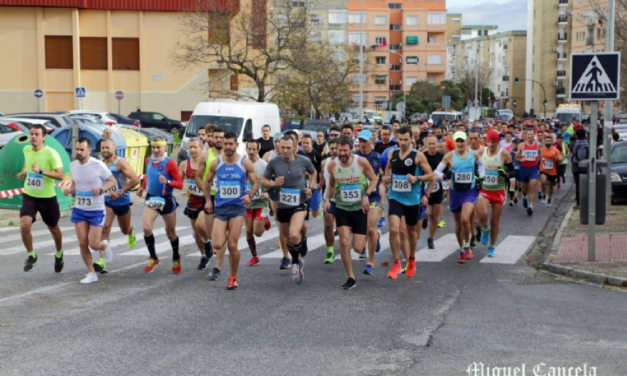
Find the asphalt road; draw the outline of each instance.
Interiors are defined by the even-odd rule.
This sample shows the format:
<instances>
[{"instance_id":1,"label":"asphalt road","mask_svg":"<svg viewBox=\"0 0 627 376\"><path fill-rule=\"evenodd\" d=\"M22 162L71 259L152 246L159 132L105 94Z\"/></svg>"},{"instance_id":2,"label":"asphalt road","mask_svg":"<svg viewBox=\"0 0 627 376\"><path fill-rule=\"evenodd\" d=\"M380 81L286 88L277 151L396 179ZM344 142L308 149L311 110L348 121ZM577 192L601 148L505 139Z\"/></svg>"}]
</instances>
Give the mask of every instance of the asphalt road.
<instances>
[{"instance_id":1,"label":"asphalt road","mask_svg":"<svg viewBox=\"0 0 627 376\"><path fill-rule=\"evenodd\" d=\"M527 266L526 255L537 238L551 235L565 209L556 206L570 187L570 183L558 192L552 209L536 203L534 216L529 218L520 206L504 209L495 263L486 262L486 247L478 244L473 261L457 265L455 252L441 251L455 228L449 211L445 209L448 226L438 232L435 243L439 253L425 254L426 234L420 237L418 248L427 261L419 262L415 278L386 279L387 268L380 263L393 261L387 243L377 257L374 277L360 274L365 262L354 259L358 286L349 292L340 289L346 278L340 260L324 266L324 245L312 250L306 259L304 283L297 285L292 282L287 271L279 271L276 236L258 242L262 263L252 268L245 267L251 253L244 248L239 276L240 286L237 291L226 291L226 276L215 282L207 280L207 271L197 271L198 256L193 244L183 247L183 272L177 276L170 273L169 247L161 255L162 264L151 274L142 273L148 255L140 239L133 255L124 244L114 248L116 259L109 266L110 273L91 286L78 284L86 270L78 255L66 255L66 267L60 275L53 272L51 239L45 232L35 238L40 261L31 273L21 272L25 253L20 247L19 230L0 230L4 243L0 251L0 375L283 375L505 375L507 370L472 372L473 364L495 367L520 368L518 375L535 375L551 375L549 367L578 367L596 367L596 375L627 375L627 332L624 318L627 311L627 296L622 292L560 280ZM66 254L77 248L69 220L63 219ZM322 236L322 221L312 220L309 225L310 243ZM177 223L181 240L192 233L180 208ZM141 229L137 204L132 222ZM156 237L156 243L168 242L163 234ZM43 230L39 223L33 231Z\"/></svg>"}]
</instances>

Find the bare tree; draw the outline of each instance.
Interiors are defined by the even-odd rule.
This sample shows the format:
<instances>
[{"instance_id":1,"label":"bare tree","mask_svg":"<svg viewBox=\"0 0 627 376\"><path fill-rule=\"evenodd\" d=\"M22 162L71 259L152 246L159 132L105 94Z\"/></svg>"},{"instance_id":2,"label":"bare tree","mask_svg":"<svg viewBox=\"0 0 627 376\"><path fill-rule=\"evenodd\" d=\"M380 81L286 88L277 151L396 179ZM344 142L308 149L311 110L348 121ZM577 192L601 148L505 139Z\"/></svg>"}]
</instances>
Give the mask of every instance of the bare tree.
<instances>
[{"instance_id":1,"label":"bare tree","mask_svg":"<svg viewBox=\"0 0 627 376\"><path fill-rule=\"evenodd\" d=\"M488 87L490 77L492 73L492 69L486 67L486 63L478 67L466 65L463 69L458 71L455 75L455 82L458 82L462 88L466 96L466 102L470 101L474 101L475 86L477 83L478 90L477 95L478 95L477 99L480 100L482 89Z\"/></svg>"}]
</instances>

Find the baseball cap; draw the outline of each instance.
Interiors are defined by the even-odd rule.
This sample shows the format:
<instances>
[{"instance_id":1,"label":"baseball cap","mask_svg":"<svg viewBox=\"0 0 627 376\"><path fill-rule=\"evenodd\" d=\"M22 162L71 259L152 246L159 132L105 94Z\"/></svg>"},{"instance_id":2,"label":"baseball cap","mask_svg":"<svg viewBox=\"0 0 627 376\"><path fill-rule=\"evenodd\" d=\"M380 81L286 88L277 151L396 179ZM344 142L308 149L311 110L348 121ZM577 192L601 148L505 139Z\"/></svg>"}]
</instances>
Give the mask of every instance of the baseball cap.
<instances>
[{"instance_id":1,"label":"baseball cap","mask_svg":"<svg viewBox=\"0 0 627 376\"><path fill-rule=\"evenodd\" d=\"M366 141L370 141L372 138L372 133L368 130L361 130L358 135L358 139L362 139Z\"/></svg>"},{"instance_id":2,"label":"baseball cap","mask_svg":"<svg viewBox=\"0 0 627 376\"><path fill-rule=\"evenodd\" d=\"M465 141L467 138L467 136L465 132L457 131L453 136L453 140L456 141L459 139L461 139Z\"/></svg>"},{"instance_id":3,"label":"baseball cap","mask_svg":"<svg viewBox=\"0 0 627 376\"><path fill-rule=\"evenodd\" d=\"M512 139L512 143L520 143L521 141L521 139L517 137L515 137Z\"/></svg>"},{"instance_id":4,"label":"baseball cap","mask_svg":"<svg viewBox=\"0 0 627 376\"><path fill-rule=\"evenodd\" d=\"M276 142L281 140L279 139L281 139L283 135L280 133L278 132L274 134L273 139Z\"/></svg>"},{"instance_id":5,"label":"baseball cap","mask_svg":"<svg viewBox=\"0 0 627 376\"><path fill-rule=\"evenodd\" d=\"M428 119L428 124L433 124L433 120L432 119Z\"/></svg>"},{"instance_id":6,"label":"baseball cap","mask_svg":"<svg viewBox=\"0 0 627 376\"><path fill-rule=\"evenodd\" d=\"M487 133L486 137L486 141L491 142L498 142L500 141L499 134L496 132L492 130L491 130Z\"/></svg>"}]
</instances>

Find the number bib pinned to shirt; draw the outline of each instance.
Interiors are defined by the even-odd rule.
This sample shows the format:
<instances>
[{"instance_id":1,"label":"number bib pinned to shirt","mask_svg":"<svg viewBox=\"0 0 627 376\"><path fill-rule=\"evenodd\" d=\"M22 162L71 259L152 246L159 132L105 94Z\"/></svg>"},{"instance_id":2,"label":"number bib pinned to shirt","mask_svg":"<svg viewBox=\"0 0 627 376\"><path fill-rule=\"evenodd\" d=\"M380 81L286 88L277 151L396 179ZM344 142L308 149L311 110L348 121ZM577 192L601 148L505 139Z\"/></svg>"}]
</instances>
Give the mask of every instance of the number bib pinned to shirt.
<instances>
[{"instance_id":1,"label":"number bib pinned to shirt","mask_svg":"<svg viewBox=\"0 0 627 376\"><path fill-rule=\"evenodd\" d=\"M362 193L359 185L341 185L340 188L340 194L342 202L357 202L361 201L362 197Z\"/></svg>"},{"instance_id":2,"label":"number bib pinned to shirt","mask_svg":"<svg viewBox=\"0 0 627 376\"><path fill-rule=\"evenodd\" d=\"M437 179L433 184L433 189L432 187L431 193L435 193L439 191L440 189L440 183Z\"/></svg>"},{"instance_id":3,"label":"number bib pinned to shirt","mask_svg":"<svg viewBox=\"0 0 627 376\"><path fill-rule=\"evenodd\" d=\"M524 160L527 161L535 161L537 157L537 150L524 150Z\"/></svg>"},{"instance_id":4,"label":"number bib pinned to shirt","mask_svg":"<svg viewBox=\"0 0 627 376\"><path fill-rule=\"evenodd\" d=\"M486 171L485 174L483 184L485 186L497 186L499 181L498 177L498 173L495 171Z\"/></svg>"},{"instance_id":5,"label":"number bib pinned to shirt","mask_svg":"<svg viewBox=\"0 0 627 376\"><path fill-rule=\"evenodd\" d=\"M407 176L399 175L392 175L392 190L396 192L411 192L411 185L407 180Z\"/></svg>"},{"instance_id":6,"label":"number bib pinned to shirt","mask_svg":"<svg viewBox=\"0 0 627 376\"><path fill-rule=\"evenodd\" d=\"M27 175L27 181L26 188L33 190L42 190L43 188L43 175L41 174L28 172Z\"/></svg>"},{"instance_id":7,"label":"number bib pinned to shirt","mask_svg":"<svg viewBox=\"0 0 627 376\"><path fill-rule=\"evenodd\" d=\"M278 202L284 205L297 207L300 203L300 190L296 189L280 188L279 193L280 197Z\"/></svg>"},{"instance_id":8,"label":"number bib pinned to shirt","mask_svg":"<svg viewBox=\"0 0 627 376\"><path fill-rule=\"evenodd\" d=\"M189 179L186 179L187 190L191 195L198 196L203 196L203 193L197 185L195 179L191 178L187 178Z\"/></svg>"},{"instance_id":9,"label":"number bib pinned to shirt","mask_svg":"<svg viewBox=\"0 0 627 376\"><path fill-rule=\"evenodd\" d=\"M92 210L94 206L94 196L92 192L90 191L77 191L75 195L76 196L75 203L75 208L83 210Z\"/></svg>"},{"instance_id":10,"label":"number bib pinned to shirt","mask_svg":"<svg viewBox=\"0 0 627 376\"><path fill-rule=\"evenodd\" d=\"M251 195L251 200L257 200L261 199L261 188L258 188L256 193L254 194L256 195ZM249 194L252 189L252 185L249 181L249 183L247 183L246 189Z\"/></svg>"},{"instance_id":11,"label":"number bib pinned to shirt","mask_svg":"<svg viewBox=\"0 0 627 376\"><path fill-rule=\"evenodd\" d=\"M554 162L551 160L544 160L543 163L543 169L548 170L552 170L554 165Z\"/></svg>"},{"instance_id":12,"label":"number bib pinned to shirt","mask_svg":"<svg viewBox=\"0 0 627 376\"><path fill-rule=\"evenodd\" d=\"M233 199L241 197L240 186L239 182L235 181L224 181L219 183L219 191L221 199Z\"/></svg>"},{"instance_id":13,"label":"number bib pinned to shirt","mask_svg":"<svg viewBox=\"0 0 627 376\"><path fill-rule=\"evenodd\" d=\"M145 206L147 206L152 209L157 210L161 210L165 207L166 202L165 198L157 196L152 196L147 200L145 202Z\"/></svg>"},{"instance_id":14,"label":"number bib pinned to shirt","mask_svg":"<svg viewBox=\"0 0 627 376\"><path fill-rule=\"evenodd\" d=\"M454 183L459 184L468 184L472 183L473 173L471 170L468 170L464 169L466 170L456 171L454 174Z\"/></svg>"}]
</instances>

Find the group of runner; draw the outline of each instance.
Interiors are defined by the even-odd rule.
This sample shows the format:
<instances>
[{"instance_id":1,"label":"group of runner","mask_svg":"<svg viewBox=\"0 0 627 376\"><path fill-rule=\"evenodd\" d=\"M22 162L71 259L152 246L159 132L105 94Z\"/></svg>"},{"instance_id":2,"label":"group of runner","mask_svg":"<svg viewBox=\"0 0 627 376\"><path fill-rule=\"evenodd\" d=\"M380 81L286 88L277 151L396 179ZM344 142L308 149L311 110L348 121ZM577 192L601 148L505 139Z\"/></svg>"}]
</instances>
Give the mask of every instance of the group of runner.
<instances>
[{"instance_id":1,"label":"group of runner","mask_svg":"<svg viewBox=\"0 0 627 376\"><path fill-rule=\"evenodd\" d=\"M417 133L395 121L390 126L377 125L372 131L347 124L330 127L327 141L290 131L274 136L272 149L259 155L264 142L253 140L246 142L246 155L238 155L237 136L212 124L200 129L197 137L188 141L189 158L178 166L167 154L165 139L155 138L151 143L151 156L146 159L146 176L137 192L139 198L146 194L142 218L144 239L150 256L144 272L152 272L159 263L153 230L157 217L162 217L172 250L172 273L180 273L182 269L176 225L177 202L173 194L174 189L187 191L184 215L189 218L201 257L198 270L206 269L212 256L216 256L209 278L219 280L224 257L228 249L230 267L227 290L238 288L239 238L244 224L247 243L252 255L247 266L259 264L256 242L271 226L271 215L278 223L280 247L283 253L279 269L291 269L291 278L298 283L304 280L304 260L308 252L306 224L310 217L323 218L327 252L324 264L335 261L334 238L339 235L339 253L348 277L342 288L350 289L356 286L350 249L354 249L367 262L362 274L373 275L375 254L381 250L379 227L385 226L384 197L388 199L389 242L394 261L386 276L395 280L401 272L409 279L416 274L416 245L422 229L429 228L428 247L434 250L436 229L445 226L442 204L446 200L455 220L455 232L459 246L458 263L473 259L472 249L478 240L488 247L488 257L495 257L500 218L510 190L510 205L516 205L519 191L528 215L532 215L536 187L548 206L567 150L557 150L552 134L526 128L523 141L507 125L484 132L467 124L446 124L438 128L429 122L420 125ZM75 197L71 220L75 223L81 254L88 271L81 283L97 282L97 273L107 273L106 264L113 259L109 237L115 216L130 248L136 245L135 231L130 222L131 190L139 184L138 176L127 161L115 155L115 142L108 137L101 142L102 161L91 157L92 148L89 139L79 138L76 145L76 160L70 164L71 185L62 192ZM63 179L61 158L53 149L44 146L45 128L34 126L30 132L31 145L24 148L25 164L17 178L26 178L20 224L23 241L28 254L23 271L30 271L38 260L32 244L31 226L38 211L55 239L55 272L63 270L62 238L58 225L59 209L54 189L54 181ZM269 140L270 126L264 125L264 140ZM98 259L93 261L90 248L98 252ZM406 262L401 265L401 251Z\"/></svg>"}]
</instances>

